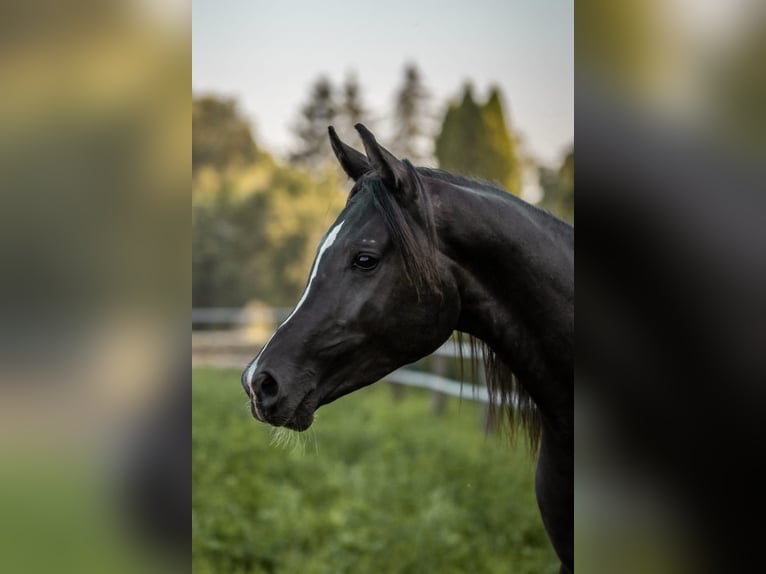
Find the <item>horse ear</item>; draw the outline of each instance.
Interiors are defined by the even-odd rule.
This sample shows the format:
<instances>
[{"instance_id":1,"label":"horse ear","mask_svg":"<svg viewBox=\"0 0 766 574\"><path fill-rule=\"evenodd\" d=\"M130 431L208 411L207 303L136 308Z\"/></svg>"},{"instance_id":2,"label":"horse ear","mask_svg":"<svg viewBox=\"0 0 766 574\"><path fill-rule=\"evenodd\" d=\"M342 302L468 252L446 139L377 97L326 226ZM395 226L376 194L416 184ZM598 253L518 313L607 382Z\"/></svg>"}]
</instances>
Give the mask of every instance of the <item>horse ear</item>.
<instances>
[{"instance_id":1,"label":"horse ear","mask_svg":"<svg viewBox=\"0 0 766 574\"><path fill-rule=\"evenodd\" d=\"M408 199L413 192L413 188L410 184L410 173L406 165L378 143L373 135L362 123L354 125L361 137L368 158L373 168L382 179L385 185L401 199Z\"/></svg>"},{"instance_id":2,"label":"horse ear","mask_svg":"<svg viewBox=\"0 0 766 574\"><path fill-rule=\"evenodd\" d=\"M331 145L334 153L345 173L352 179L356 181L363 175L372 169L366 156L353 148L342 142L338 136L333 126L329 126L328 128Z\"/></svg>"}]
</instances>

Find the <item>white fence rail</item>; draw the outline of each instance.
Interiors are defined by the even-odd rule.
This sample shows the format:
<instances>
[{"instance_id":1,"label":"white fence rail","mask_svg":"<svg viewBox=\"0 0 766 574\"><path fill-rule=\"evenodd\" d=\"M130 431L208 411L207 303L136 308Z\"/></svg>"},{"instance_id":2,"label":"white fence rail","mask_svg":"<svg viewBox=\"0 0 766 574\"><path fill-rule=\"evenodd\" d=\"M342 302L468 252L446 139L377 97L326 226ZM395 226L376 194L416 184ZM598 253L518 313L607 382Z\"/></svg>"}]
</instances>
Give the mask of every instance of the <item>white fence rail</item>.
<instances>
[{"instance_id":1,"label":"white fence rail","mask_svg":"<svg viewBox=\"0 0 766 574\"><path fill-rule=\"evenodd\" d=\"M411 370L404 368L395 371L386 377L385 380L408 386L430 389L435 392L466 399L489 403L489 396L486 387L481 387L474 385L463 385L459 382L431 373ZM468 392L464 392L465 387L469 388Z\"/></svg>"}]
</instances>

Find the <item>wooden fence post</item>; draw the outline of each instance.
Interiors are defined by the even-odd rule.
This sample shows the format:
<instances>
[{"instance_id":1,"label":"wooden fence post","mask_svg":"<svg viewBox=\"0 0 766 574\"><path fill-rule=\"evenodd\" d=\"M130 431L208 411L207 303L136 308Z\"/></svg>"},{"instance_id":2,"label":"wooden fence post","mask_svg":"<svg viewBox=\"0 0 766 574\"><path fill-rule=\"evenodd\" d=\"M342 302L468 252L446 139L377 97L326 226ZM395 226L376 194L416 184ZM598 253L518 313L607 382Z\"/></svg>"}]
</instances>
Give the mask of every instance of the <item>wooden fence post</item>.
<instances>
[{"instance_id":1,"label":"wooden fence post","mask_svg":"<svg viewBox=\"0 0 766 574\"><path fill-rule=\"evenodd\" d=\"M404 398L405 390L405 385L399 383L393 382L389 382L393 402L400 402Z\"/></svg>"}]
</instances>

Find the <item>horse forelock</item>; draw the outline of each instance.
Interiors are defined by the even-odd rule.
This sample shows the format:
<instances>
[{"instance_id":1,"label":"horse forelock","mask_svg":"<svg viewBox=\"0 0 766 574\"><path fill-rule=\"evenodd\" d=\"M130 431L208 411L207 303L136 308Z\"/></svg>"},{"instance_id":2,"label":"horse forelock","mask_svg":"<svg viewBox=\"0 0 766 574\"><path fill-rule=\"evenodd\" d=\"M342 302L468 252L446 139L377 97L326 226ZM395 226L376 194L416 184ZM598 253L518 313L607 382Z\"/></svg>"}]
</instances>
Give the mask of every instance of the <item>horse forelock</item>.
<instances>
[{"instance_id":1,"label":"horse forelock","mask_svg":"<svg viewBox=\"0 0 766 574\"><path fill-rule=\"evenodd\" d=\"M367 175L360 179L355 187L352 197L363 193L369 197L378 213L382 216L392 240L402 259L406 275L415 288L419 296L427 291L437 294L441 292L437 265L436 242L436 233L430 199L419 175L409 161L403 160L411 176L409 184L415 186L414 194L415 200L403 208L398 199L384 184L381 179L373 174Z\"/></svg>"}]
</instances>

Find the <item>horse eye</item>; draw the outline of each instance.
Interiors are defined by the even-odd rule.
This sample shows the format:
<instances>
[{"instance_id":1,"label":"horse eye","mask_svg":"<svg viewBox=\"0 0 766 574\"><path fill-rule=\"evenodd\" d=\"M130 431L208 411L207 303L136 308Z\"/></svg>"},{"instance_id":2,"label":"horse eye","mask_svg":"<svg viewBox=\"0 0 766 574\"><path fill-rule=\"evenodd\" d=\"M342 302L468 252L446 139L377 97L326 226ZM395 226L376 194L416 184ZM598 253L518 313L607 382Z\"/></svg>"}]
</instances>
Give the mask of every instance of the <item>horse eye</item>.
<instances>
[{"instance_id":1,"label":"horse eye","mask_svg":"<svg viewBox=\"0 0 766 574\"><path fill-rule=\"evenodd\" d=\"M378 263L378 259L373 256L367 254L359 253L354 259L353 265L358 268L367 271L374 269Z\"/></svg>"}]
</instances>

